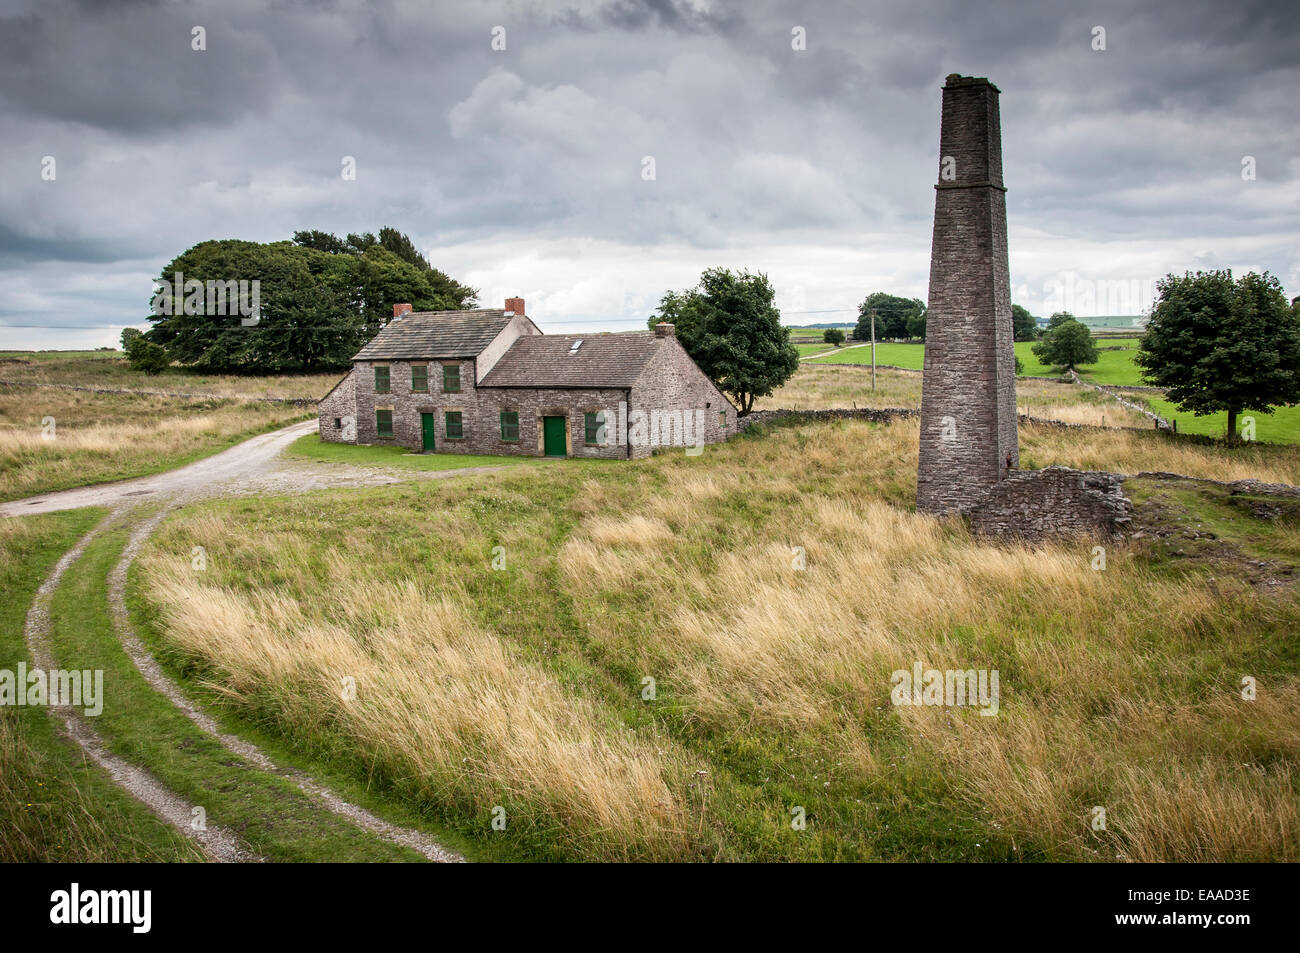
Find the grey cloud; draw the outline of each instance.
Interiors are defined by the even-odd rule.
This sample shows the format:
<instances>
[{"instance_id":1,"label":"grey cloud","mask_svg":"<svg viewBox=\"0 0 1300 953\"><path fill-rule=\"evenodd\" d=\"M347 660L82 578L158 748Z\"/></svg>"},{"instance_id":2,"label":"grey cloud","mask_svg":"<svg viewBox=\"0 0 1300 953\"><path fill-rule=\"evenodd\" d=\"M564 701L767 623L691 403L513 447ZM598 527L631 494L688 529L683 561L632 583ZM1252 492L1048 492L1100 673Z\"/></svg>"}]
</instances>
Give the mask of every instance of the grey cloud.
<instances>
[{"instance_id":1,"label":"grey cloud","mask_svg":"<svg viewBox=\"0 0 1300 953\"><path fill-rule=\"evenodd\" d=\"M1300 81L1300 38L1286 4L1253 0L1231 6L1200 0L1125 4L828 2L804 6L739 0L581 3L562 9L535 1L453 5L333 3L99 4L31 0L0 19L0 177L0 273L63 261L88 273L119 260L144 260L140 282L186 246L208 237L283 238L299 227L354 232L393 223L427 248L475 247L474 270L487 271L519 241L593 243L638 250L646 262L694 249L701 270L724 248L780 275L782 254L798 251L800 283L846 288L844 250L900 248L887 267L900 291L923 295L928 237L937 162L939 86L950 71L988 75L1001 88L1010 224L1077 250L1108 241L1120 267L1181 267L1176 250L1152 265L1146 247L1196 240L1198 253L1252 247L1263 264L1294 275L1300 140L1291 100ZM661 292L620 265L626 301L656 300ZM47 152L60 158L59 183L41 182L36 169ZM1237 173L1242 154L1258 157L1259 181L1244 184ZM208 51L189 50L189 27L208 27ZM1107 25L1108 51L1088 48L1094 24ZM508 51L491 50L490 29L507 26ZM340 159L357 158L357 181L340 180ZM795 25L807 28L808 50L789 47ZM641 159L655 157L657 179L641 179ZM876 274L865 250L853 274ZM113 314L138 307L135 299L105 306ZM1034 286L1042 276L1026 273L1013 279ZM588 300L557 287L556 299Z\"/></svg>"}]
</instances>

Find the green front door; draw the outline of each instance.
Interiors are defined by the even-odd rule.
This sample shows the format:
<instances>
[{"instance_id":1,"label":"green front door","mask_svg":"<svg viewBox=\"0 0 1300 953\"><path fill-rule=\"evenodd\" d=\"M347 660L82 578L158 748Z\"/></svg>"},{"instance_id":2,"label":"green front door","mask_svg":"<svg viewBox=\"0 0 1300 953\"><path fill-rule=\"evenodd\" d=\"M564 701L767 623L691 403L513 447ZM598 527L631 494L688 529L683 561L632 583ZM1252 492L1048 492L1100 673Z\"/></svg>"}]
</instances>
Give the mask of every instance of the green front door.
<instances>
[{"instance_id":1,"label":"green front door","mask_svg":"<svg viewBox=\"0 0 1300 953\"><path fill-rule=\"evenodd\" d=\"M433 413L421 413L422 435L422 447L423 451L433 451L435 448L435 440L434 417Z\"/></svg>"},{"instance_id":2,"label":"green front door","mask_svg":"<svg viewBox=\"0 0 1300 953\"><path fill-rule=\"evenodd\" d=\"M566 432L567 426L566 417L558 416L546 416L544 420L544 452L545 456L563 457L567 455Z\"/></svg>"}]
</instances>

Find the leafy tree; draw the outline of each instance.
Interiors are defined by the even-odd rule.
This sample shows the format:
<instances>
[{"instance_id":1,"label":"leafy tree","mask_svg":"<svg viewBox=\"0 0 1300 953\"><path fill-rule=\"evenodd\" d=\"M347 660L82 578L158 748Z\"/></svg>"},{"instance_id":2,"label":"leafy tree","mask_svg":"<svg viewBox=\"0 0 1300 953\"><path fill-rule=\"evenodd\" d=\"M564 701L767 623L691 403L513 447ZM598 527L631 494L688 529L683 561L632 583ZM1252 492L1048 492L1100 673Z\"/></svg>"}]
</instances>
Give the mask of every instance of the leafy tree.
<instances>
[{"instance_id":1,"label":"leafy tree","mask_svg":"<svg viewBox=\"0 0 1300 953\"><path fill-rule=\"evenodd\" d=\"M838 347L844 343L845 339L845 334L841 329L835 328L825 329L823 337L823 342Z\"/></svg>"},{"instance_id":2,"label":"leafy tree","mask_svg":"<svg viewBox=\"0 0 1300 953\"><path fill-rule=\"evenodd\" d=\"M139 330L133 327L123 328L121 335L121 348L123 352L129 352L131 342L143 333Z\"/></svg>"},{"instance_id":3,"label":"leafy tree","mask_svg":"<svg viewBox=\"0 0 1300 953\"><path fill-rule=\"evenodd\" d=\"M1021 358L1015 354L1014 359L1015 375L1022 375L1024 372L1024 367Z\"/></svg>"},{"instance_id":4,"label":"leafy tree","mask_svg":"<svg viewBox=\"0 0 1300 953\"><path fill-rule=\"evenodd\" d=\"M1100 358L1088 327L1068 316L1064 320L1058 321L1045 332L1042 340L1031 348L1040 363L1072 369L1082 365L1095 363Z\"/></svg>"},{"instance_id":5,"label":"leafy tree","mask_svg":"<svg viewBox=\"0 0 1300 953\"><path fill-rule=\"evenodd\" d=\"M866 297L859 307L859 317L853 336L859 340L871 340L871 312L875 312L875 334L877 341L914 336L924 336L924 317L927 305L918 299L908 299L876 291ZM920 335L911 334L908 322L921 317Z\"/></svg>"},{"instance_id":6,"label":"leafy tree","mask_svg":"<svg viewBox=\"0 0 1300 953\"><path fill-rule=\"evenodd\" d=\"M695 288L665 294L658 309L648 322L651 328L661 321L673 323L679 342L707 376L738 405L740 417L749 413L756 398L770 394L793 375L799 364L798 351L789 341L789 330L781 326L780 313L774 305L774 291L766 275L716 268L705 271Z\"/></svg>"},{"instance_id":7,"label":"leafy tree","mask_svg":"<svg viewBox=\"0 0 1300 953\"><path fill-rule=\"evenodd\" d=\"M1157 285L1158 298L1134 359L1149 383L1166 388L1166 395L1182 410L1199 416L1219 411L1227 411L1227 440L1237 442L1236 419L1244 409L1267 413L1278 406L1300 402L1300 309L1288 304L1278 280L1267 272L1261 275L1251 272L1234 282L1230 269L1165 276Z\"/></svg>"},{"instance_id":8,"label":"leafy tree","mask_svg":"<svg viewBox=\"0 0 1300 953\"><path fill-rule=\"evenodd\" d=\"M1076 321L1077 319L1069 312L1055 312L1050 316L1047 329L1044 333L1051 330L1068 321Z\"/></svg>"},{"instance_id":9,"label":"leafy tree","mask_svg":"<svg viewBox=\"0 0 1300 953\"><path fill-rule=\"evenodd\" d=\"M152 314L147 339L165 348L170 359L204 369L254 372L304 370L347 366L351 357L390 319L394 302L410 302L416 310L454 310L472 305L476 292L430 266L405 235L385 227L379 239L369 233L342 238L320 231L297 231L292 242L259 243L233 240L202 242L183 253L162 269L160 281L172 282L175 272L182 272L187 281L259 281L260 314L243 321L241 315L184 314L184 290L173 288L165 300L167 314Z\"/></svg>"},{"instance_id":10,"label":"leafy tree","mask_svg":"<svg viewBox=\"0 0 1300 953\"><path fill-rule=\"evenodd\" d=\"M138 330L135 336L130 338L125 348L127 358L131 367L136 370L140 370L151 376L156 376L169 366L171 362L167 352L162 346L146 339Z\"/></svg>"},{"instance_id":11,"label":"leafy tree","mask_svg":"<svg viewBox=\"0 0 1300 953\"><path fill-rule=\"evenodd\" d=\"M923 308L919 312L915 311L908 317L906 327L906 333L909 338L917 338L924 339L926 335L927 319L927 311Z\"/></svg>"},{"instance_id":12,"label":"leafy tree","mask_svg":"<svg viewBox=\"0 0 1300 953\"><path fill-rule=\"evenodd\" d=\"M1019 342L1037 340L1038 332L1035 318L1026 308L1013 304L1011 308L1013 331L1013 340Z\"/></svg>"},{"instance_id":13,"label":"leafy tree","mask_svg":"<svg viewBox=\"0 0 1300 953\"><path fill-rule=\"evenodd\" d=\"M296 245L321 251L332 254L350 253L350 249L347 243L333 234L317 230L303 230L294 233L293 241Z\"/></svg>"}]
</instances>

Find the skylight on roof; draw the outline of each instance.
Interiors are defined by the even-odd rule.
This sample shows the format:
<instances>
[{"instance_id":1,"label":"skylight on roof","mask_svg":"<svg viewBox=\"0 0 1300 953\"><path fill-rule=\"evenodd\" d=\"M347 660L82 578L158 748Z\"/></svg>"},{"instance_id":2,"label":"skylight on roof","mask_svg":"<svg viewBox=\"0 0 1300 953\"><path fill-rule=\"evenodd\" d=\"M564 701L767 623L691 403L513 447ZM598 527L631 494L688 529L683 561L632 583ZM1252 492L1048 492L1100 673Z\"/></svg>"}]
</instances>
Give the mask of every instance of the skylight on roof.
<instances>
[{"instance_id":1,"label":"skylight on roof","mask_svg":"<svg viewBox=\"0 0 1300 953\"><path fill-rule=\"evenodd\" d=\"M583 343L583 339L577 339L571 344L570 351L571 354L577 352Z\"/></svg>"}]
</instances>

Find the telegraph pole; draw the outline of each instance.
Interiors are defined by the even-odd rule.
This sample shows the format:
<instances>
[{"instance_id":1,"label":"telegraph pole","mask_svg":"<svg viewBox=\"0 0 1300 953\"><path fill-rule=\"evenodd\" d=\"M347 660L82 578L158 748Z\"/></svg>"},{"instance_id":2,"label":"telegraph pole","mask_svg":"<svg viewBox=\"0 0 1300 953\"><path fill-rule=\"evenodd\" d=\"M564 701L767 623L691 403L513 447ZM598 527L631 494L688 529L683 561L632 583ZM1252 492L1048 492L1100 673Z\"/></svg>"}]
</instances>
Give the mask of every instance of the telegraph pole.
<instances>
[{"instance_id":1,"label":"telegraph pole","mask_svg":"<svg viewBox=\"0 0 1300 953\"><path fill-rule=\"evenodd\" d=\"M872 390L876 390L876 351L875 344L876 340L875 329L875 320L876 312L872 308L870 312L871 324L871 338Z\"/></svg>"}]
</instances>

